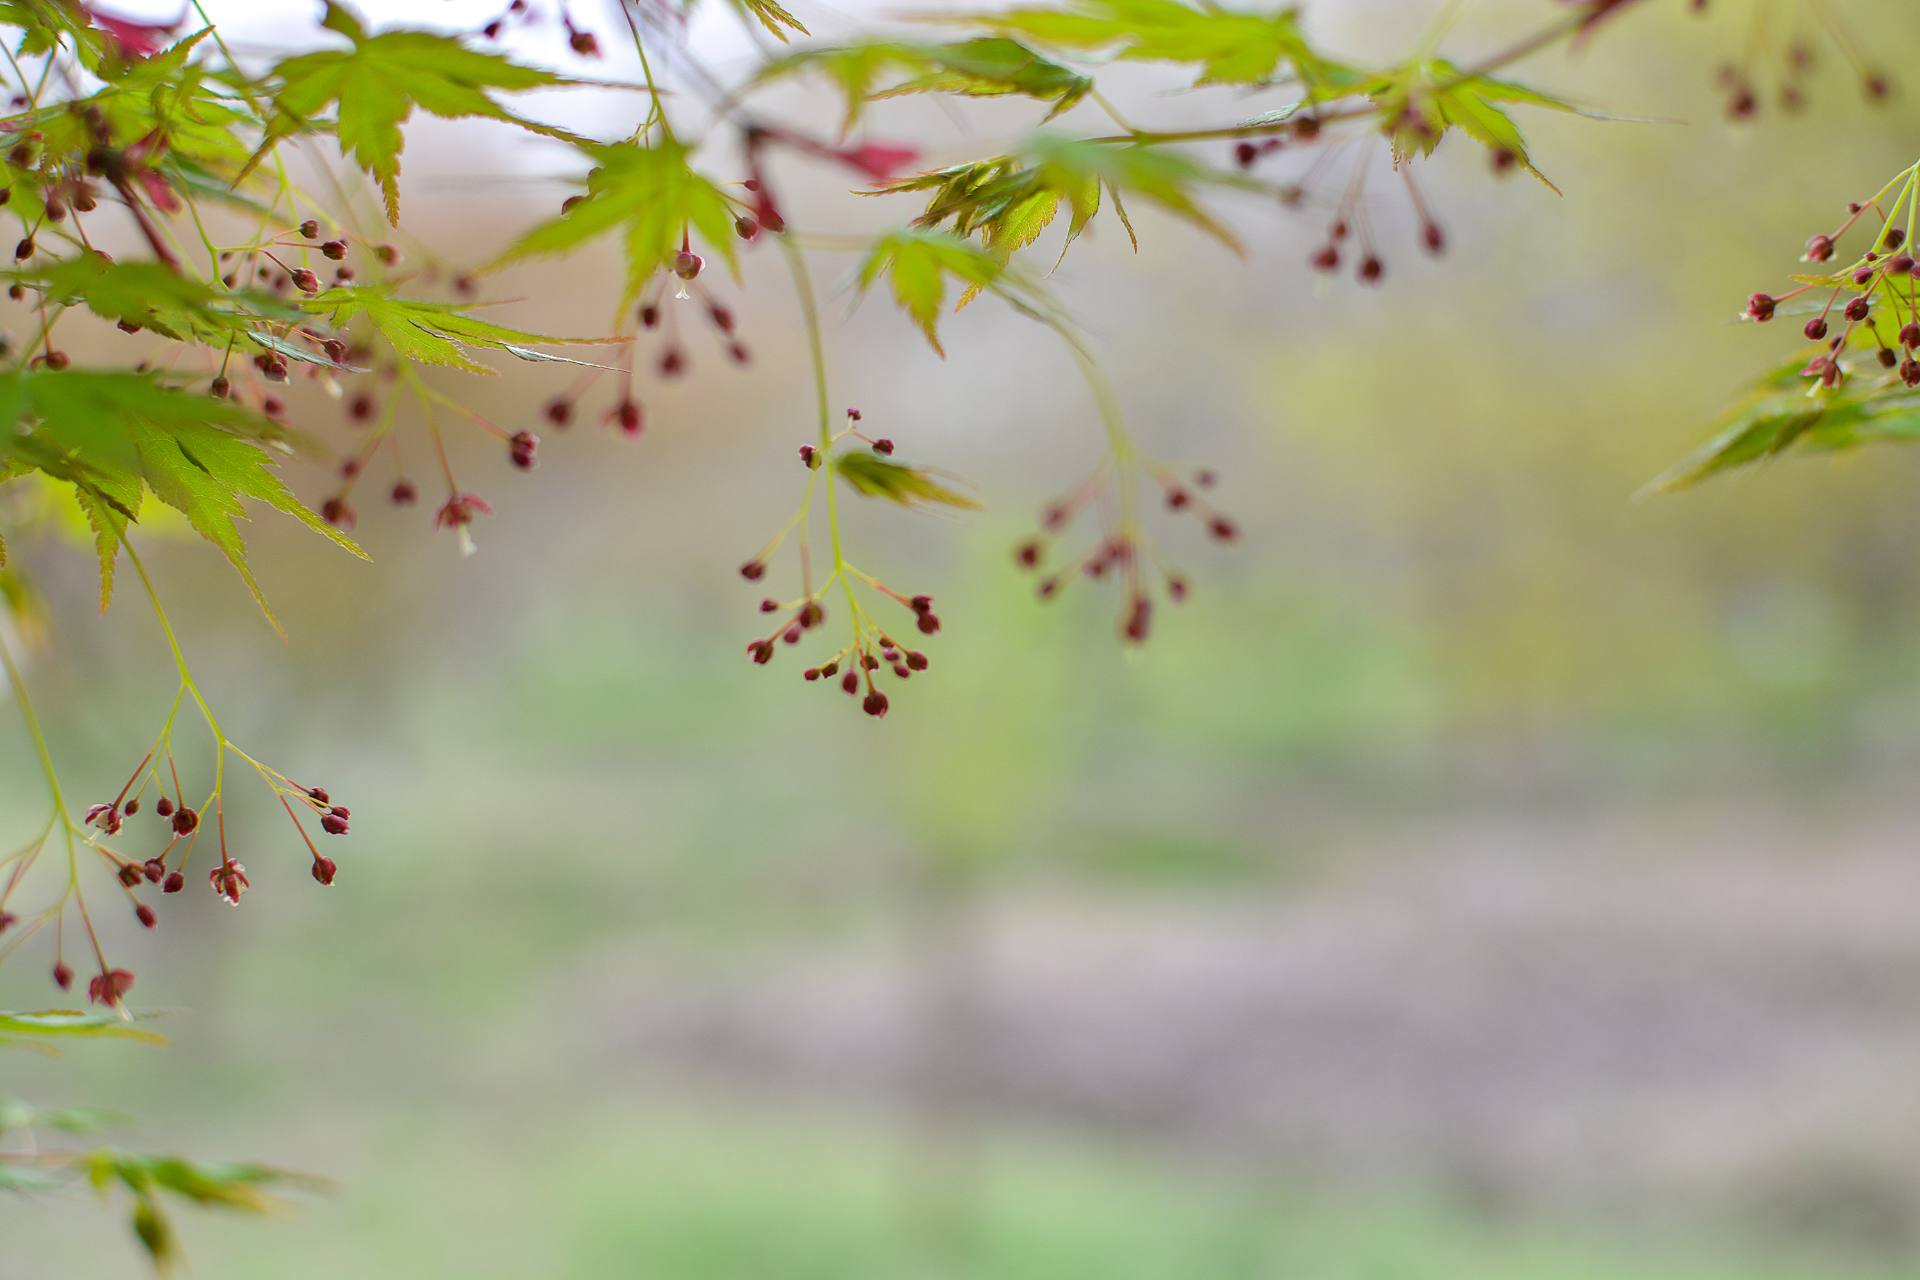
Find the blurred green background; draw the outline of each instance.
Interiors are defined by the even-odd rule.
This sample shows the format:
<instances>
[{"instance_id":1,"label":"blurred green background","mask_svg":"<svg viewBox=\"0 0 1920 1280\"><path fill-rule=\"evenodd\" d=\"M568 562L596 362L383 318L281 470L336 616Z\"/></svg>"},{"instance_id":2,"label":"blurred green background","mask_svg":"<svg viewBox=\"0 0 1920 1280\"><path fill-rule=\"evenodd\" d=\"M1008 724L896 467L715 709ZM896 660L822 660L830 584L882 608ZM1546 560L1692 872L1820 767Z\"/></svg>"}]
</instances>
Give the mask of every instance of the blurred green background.
<instances>
[{"instance_id":1,"label":"blurred green background","mask_svg":"<svg viewBox=\"0 0 1920 1280\"><path fill-rule=\"evenodd\" d=\"M793 449L813 431L797 314L779 264L757 250L730 301L756 360L737 371L690 321L691 378L642 386L651 426L636 444L594 426L605 391L523 478L485 441L457 455L463 483L495 504L465 561L424 511L359 501L371 566L263 518L255 557L291 639L277 642L212 552L177 542L148 555L203 683L237 742L354 808L332 892L319 892L267 795L236 784L229 826L256 888L237 911L199 891L171 900L155 935L114 918L110 944L173 1043L0 1060L4 1093L128 1112L127 1144L275 1162L335 1178L337 1190L271 1222L191 1215L184 1232L198 1277L1279 1277L1285 1280L1772 1280L1919 1275L1920 866L1911 857L1920 672L1915 459L1894 451L1758 469L1691 496L1633 503L1635 489L1697 442L1743 377L1779 356L1787 335L1731 324L1747 292L1782 284L1805 236L1911 159L1910 95L1876 111L1825 40L1807 113L1728 128L1713 69L1748 46L1753 5L1649 3L1577 55L1542 54L1516 75L1644 125L1533 113L1521 122L1562 199L1452 140L1422 172L1452 243L1433 263L1377 148L1368 204L1387 256L1387 287L1321 282L1305 266L1326 214L1229 200L1245 260L1141 210L1139 256L1105 223L1053 278L1090 333L1146 449L1215 468L1246 541L1222 552L1173 521L1158 532L1197 590L1138 654L1113 642L1118 599L1077 585L1042 607L1008 550L1100 454L1099 424L1064 352L1030 323L982 301L946 325L943 363L880 297L853 308L846 259L822 253L834 401L979 489L988 510L953 520L855 504L854 558L898 585L936 592L947 627L883 724L798 677L797 654L748 665L758 592L734 573L799 496ZM165 711L173 684L150 616L131 592L98 621L86 554L50 539L14 548L50 598L58 631L28 671L71 788L110 797ZM420 126L406 150L407 253L478 263L560 199L564 156L481 127ZM121 1218L58 1200L0 1203L0 1276L137 1275ZM604 331L609 265L592 254L488 281L531 329ZM903 101L875 112L874 136L923 141L933 162L988 151L1032 112ZM1440 6L1419 0L1315 4L1310 26L1335 51L1391 58ZM1260 109L1131 68L1113 78L1133 120L1176 125ZM797 225L852 231L912 214L794 168ZM447 387L535 429L563 377L522 366ZM30 834L43 804L26 742L0 735L0 840ZM1515 0L1467 8L1447 42L1470 57L1559 11ZM551 115L608 137L632 127L632 94L556 96ZM752 53L722 12L694 23L694 48L731 70ZM39 955L0 969L0 1008L51 1002ZM302 8L231 4L240 39L268 43ZM420 3L392 13L472 28L493 6ZM346 442L339 408L303 387L297 416ZM576 9L601 26L608 78L630 75L606 12ZM830 100L800 89L773 102L829 127ZM1906 10L1860 0L1855 25L1876 32ZM802 12L829 39L854 18Z\"/></svg>"}]
</instances>

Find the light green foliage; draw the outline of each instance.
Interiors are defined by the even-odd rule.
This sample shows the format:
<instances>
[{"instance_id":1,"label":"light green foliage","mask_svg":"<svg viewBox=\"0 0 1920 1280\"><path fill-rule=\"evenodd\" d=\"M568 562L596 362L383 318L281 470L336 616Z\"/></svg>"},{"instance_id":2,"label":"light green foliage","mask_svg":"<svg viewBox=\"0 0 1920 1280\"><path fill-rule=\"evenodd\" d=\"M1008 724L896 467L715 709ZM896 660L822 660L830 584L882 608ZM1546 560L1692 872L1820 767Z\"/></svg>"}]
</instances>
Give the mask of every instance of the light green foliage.
<instances>
[{"instance_id":1,"label":"light green foliage","mask_svg":"<svg viewBox=\"0 0 1920 1280\"><path fill-rule=\"evenodd\" d=\"M1901 341L1902 329L1920 320L1909 278L1891 283L1873 277L1871 311L1860 321L1843 320L1845 305L1862 291L1851 265L1838 270L1800 273L1791 277L1806 297L1781 307L1766 332L1785 328L1804 344L1799 354L1778 363L1754 380L1745 396L1725 417L1718 432L1695 452L1646 486L1649 493L1674 492L1726 471L1793 452L1830 453L1876 443L1920 442L1920 391L1907 386L1893 362L1912 353ZM1829 316L1837 336L1814 344L1798 334L1803 318ZM1894 227L1904 205L1911 207L1911 190L1897 198L1884 225ZM1836 361L1843 375L1830 384L1820 375L1827 360Z\"/></svg>"},{"instance_id":2,"label":"light green foliage","mask_svg":"<svg viewBox=\"0 0 1920 1280\"><path fill-rule=\"evenodd\" d=\"M72 485L96 533L102 571L103 606L111 595L115 559L128 522L137 521L145 492L185 514L194 529L226 555L271 622L273 617L251 568L235 521L246 516L245 499L259 500L293 517L357 555L360 548L294 497L277 475L271 450L288 448L288 431L242 405L170 386L154 375L92 370L14 370L0 375L0 416L15 429L0 440L0 459L14 457Z\"/></svg>"},{"instance_id":3,"label":"light green foliage","mask_svg":"<svg viewBox=\"0 0 1920 1280\"><path fill-rule=\"evenodd\" d=\"M810 34L807 28L776 0L731 0L744 15L760 23L769 33L784 42L789 39L790 33Z\"/></svg>"},{"instance_id":4,"label":"light green foliage","mask_svg":"<svg viewBox=\"0 0 1920 1280\"><path fill-rule=\"evenodd\" d=\"M842 91L847 104L841 132L849 131L861 120L868 102L917 93L947 93L980 97L1018 95L1050 103L1049 119L1077 105L1093 87L1092 79L1053 62L1014 40L1002 37L985 37L948 43L881 41L801 50L772 61L757 76L763 83L810 70L824 74Z\"/></svg>"},{"instance_id":5,"label":"light green foliage","mask_svg":"<svg viewBox=\"0 0 1920 1280\"><path fill-rule=\"evenodd\" d=\"M457 305L394 297L389 291L375 287L334 287L307 299L306 307L340 328L364 319L401 360L411 363L445 366L471 373L490 374L495 371L467 356L466 347L500 349L522 358L553 359L525 350L528 345L594 341L541 335L479 319Z\"/></svg>"},{"instance_id":6,"label":"light green foliage","mask_svg":"<svg viewBox=\"0 0 1920 1280\"><path fill-rule=\"evenodd\" d=\"M586 177L585 190L563 213L523 234L498 260L503 263L529 257L571 251L616 230L621 233L628 263L627 286L622 308L636 298L653 276L672 263L687 235L696 235L709 251L716 251L737 271L734 225L736 211L714 183L690 166L688 149L669 136L650 146L635 144L583 146L595 165Z\"/></svg>"},{"instance_id":7,"label":"light green foliage","mask_svg":"<svg viewBox=\"0 0 1920 1280\"><path fill-rule=\"evenodd\" d=\"M1238 176L1213 170L1179 153L1132 143L1113 144L1042 133L1033 137L1015 154L934 171L887 186L882 193L928 192L928 204L916 224L929 227L947 224L959 237L978 235L990 258L1002 264L1035 241L1065 206L1070 215L1061 249L1062 256L1100 211L1103 193L1111 199L1116 216L1137 248L1137 239L1123 197L1138 197L1196 226L1237 252L1242 247L1232 232L1200 205L1196 193L1203 185L1233 187L1251 185Z\"/></svg>"},{"instance_id":8,"label":"light green foliage","mask_svg":"<svg viewBox=\"0 0 1920 1280\"><path fill-rule=\"evenodd\" d=\"M1179 152L1137 144L1111 145L1043 133L1030 140L1022 153L1038 186L1060 191L1070 199L1084 199L1085 192L1103 187L1116 199L1116 211L1125 216L1118 203L1122 196L1139 197L1196 226L1238 253L1242 248L1237 238L1198 204L1195 191L1204 186L1247 188L1255 185L1240 176L1212 169Z\"/></svg>"},{"instance_id":9,"label":"light green foliage","mask_svg":"<svg viewBox=\"0 0 1920 1280\"><path fill-rule=\"evenodd\" d=\"M103 1197L116 1185L132 1195L131 1230L158 1270L167 1273L180 1261L177 1235L163 1203L166 1196L201 1207L216 1207L259 1214L274 1211L281 1203L268 1193L275 1188L319 1189L326 1184L309 1176L250 1163L203 1163L172 1155L151 1155L106 1148L90 1151L43 1148L39 1136L88 1134L120 1122L113 1113L89 1108L40 1108L15 1100L0 1100L0 1136L21 1135L29 1139L26 1154L0 1153L0 1192L19 1194L54 1192L81 1178ZM162 1043L164 1039L111 1012L84 1013L67 1011L0 1012L0 1047L44 1047L46 1042L82 1037L115 1037Z\"/></svg>"},{"instance_id":10,"label":"light green foliage","mask_svg":"<svg viewBox=\"0 0 1920 1280\"><path fill-rule=\"evenodd\" d=\"M1316 52L1305 39L1296 10L1288 8L1266 13L1241 12L1213 6L1190 6L1174 0L1072 0L1058 7L1030 7L972 16L967 20L1008 35L1030 39L1042 46L1093 53L1109 53L1122 59L1190 64L1198 70L1198 84L1254 85L1289 76L1310 87L1320 84L1340 68Z\"/></svg>"},{"instance_id":11,"label":"light green foliage","mask_svg":"<svg viewBox=\"0 0 1920 1280\"><path fill-rule=\"evenodd\" d=\"M103 1148L85 1157L86 1178L96 1192L104 1196L116 1184L132 1197L131 1228L158 1271L169 1274L181 1261L177 1232L166 1209L167 1196L201 1208L217 1208L263 1215L277 1210L282 1202L268 1192L277 1187L299 1186L311 1189L323 1184L305 1176L254 1164L204 1164L173 1155L148 1155Z\"/></svg>"},{"instance_id":12,"label":"light green foliage","mask_svg":"<svg viewBox=\"0 0 1920 1280\"><path fill-rule=\"evenodd\" d=\"M39 287L46 301L59 307L79 306L106 320L135 324L167 337L222 349L235 338L308 360L319 359L304 347L257 335L256 325L263 321L285 322L299 318L302 312L274 295L256 290L231 289L191 278L151 260L114 261L96 252L82 251L72 257L52 259L2 273L8 280Z\"/></svg>"},{"instance_id":13,"label":"light green foliage","mask_svg":"<svg viewBox=\"0 0 1920 1280\"><path fill-rule=\"evenodd\" d=\"M271 123L256 160L283 138L308 131L329 108L334 109L333 129L342 150L372 175L382 191L389 220L398 224L400 154L404 144L402 126L418 109L443 118L484 117L557 136L566 135L515 116L495 100L494 92L516 92L566 83L561 76L467 48L456 39L419 31L389 31L371 35L350 11L329 0L324 25L351 40L351 49L320 51L285 59L275 66Z\"/></svg>"},{"instance_id":14,"label":"light green foliage","mask_svg":"<svg viewBox=\"0 0 1920 1280\"><path fill-rule=\"evenodd\" d=\"M896 301L921 329L936 352L945 355L937 334L938 321L947 300L949 280L962 285L961 305L982 290L990 290L1022 312L1051 324L1060 323L1040 289L992 252L958 236L938 230L914 228L892 232L875 243L862 264L857 281L863 293L885 275L891 286Z\"/></svg>"},{"instance_id":15,"label":"light green foliage","mask_svg":"<svg viewBox=\"0 0 1920 1280\"><path fill-rule=\"evenodd\" d=\"M1486 75L1465 73L1444 58L1420 58L1365 82L1363 91L1382 113L1382 131L1390 140L1395 164L1404 164L1416 155L1431 155L1450 129L1457 128L1495 153L1508 157L1558 193L1557 189L1532 164L1523 136L1502 107L1517 104L1573 111L1571 104L1531 89Z\"/></svg>"},{"instance_id":16,"label":"light green foliage","mask_svg":"<svg viewBox=\"0 0 1920 1280\"><path fill-rule=\"evenodd\" d=\"M63 1010L29 1012L0 1011L0 1047L20 1047L78 1038L123 1038L158 1043L164 1038L109 1012L80 1012ZM17 1125L20 1113L16 1111L0 1115L12 1114Z\"/></svg>"},{"instance_id":17,"label":"light green foliage","mask_svg":"<svg viewBox=\"0 0 1920 1280\"><path fill-rule=\"evenodd\" d=\"M1667 493L1687 488L1720 473L1792 451L1834 452L1872 443L1920 443L1920 397L1842 398L1809 398L1801 393L1765 395L1731 414L1719 433L1693 454L1647 486L1650 493Z\"/></svg>"},{"instance_id":18,"label":"light green foliage","mask_svg":"<svg viewBox=\"0 0 1920 1280\"><path fill-rule=\"evenodd\" d=\"M855 450L835 455L834 466L839 475L862 494L886 499L903 506L936 505L972 510L980 509L980 504L940 481L927 470L892 461L870 452Z\"/></svg>"}]
</instances>

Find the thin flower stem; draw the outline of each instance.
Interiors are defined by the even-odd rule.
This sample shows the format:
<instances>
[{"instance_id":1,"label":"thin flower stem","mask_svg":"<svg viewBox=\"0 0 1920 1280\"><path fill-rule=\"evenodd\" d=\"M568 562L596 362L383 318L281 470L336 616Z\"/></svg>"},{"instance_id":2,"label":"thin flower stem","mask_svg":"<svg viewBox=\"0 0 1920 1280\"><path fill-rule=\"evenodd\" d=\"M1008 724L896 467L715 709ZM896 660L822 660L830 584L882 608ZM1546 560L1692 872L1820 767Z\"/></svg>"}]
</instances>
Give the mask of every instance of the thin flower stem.
<instances>
[{"instance_id":1,"label":"thin flower stem","mask_svg":"<svg viewBox=\"0 0 1920 1280\"><path fill-rule=\"evenodd\" d=\"M176 635L151 579L131 541L123 533L119 539L142 584L167 643L185 688L200 710L215 743L215 778L213 793L217 803L223 784L227 739L217 719L193 678Z\"/></svg>"},{"instance_id":2,"label":"thin flower stem","mask_svg":"<svg viewBox=\"0 0 1920 1280\"><path fill-rule=\"evenodd\" d=\"M1137 454L1113 388L1098 364L1080 342L1069 337L1067 344L1093 397L1107 435L1116 471L1116 488L1121 508L1121 534L1130 541L1135 540L1138 528L1137 503L1132 473Z\"/></svg>"},{"instance_id":3,"label":"thin flower stem","mask_svg":"<svg viewBox=\"0 0 1920 1280\"><path fill-rule=\"evenodd\" d=\"M1181 130L1133 130L1127 133L1087 138L1088 143L1157 145L1157 144L1257 138L1291 131L1297 113L1291 113L1285 119ZM1313 118L1322 123L1367 117L1377 110L1370 104L1332 111L1314 111Z\"/></svg>"},{"instance_id":4,"label":"thin flower stem","mask_svg":"<svg viewBox=\"0 0 1920 1280\"><path fill-rule=\"evenodd\" d=\"M667 140L675 142L675 136L656 85L647 52L632 8L622 3L620 9L629 27L642 70L651 105L649 116L639 127L644 132L657 119Z\"/></svg>"},{"instance_id":5,"label":"thin flower stem","mask_svg":"<svg viewBox=\"0 0 1920 1280\"><path fill-rule=\"evenodd\" d=\"M23 720L34 745L58 819L64 819L68 813L61 786L44 733L27 688L3 633L0 633L0 664L4 665L9 685L20 708Z\"/></svg>"},{"instance_id":6,"label":"thin flower stem","mask_svg":"<svg viewBox=\"0 0 1920 1280\"><path fill-rule=\"evenodd\" d=\"M459 491L439 427L433 412L433 401L429 389L411 365L403 362L398 367L421 406L428 430L443 477L447 483L450 494L457 495Z\"/></svg>"},{"instance_id":7,"label":"thin flower stem","mask_svg":"<svg viewBox=\"0 0 1920 1280\"><path fill-rule=\"evenodd\" d=\"M834 440L824 347L817 302L803 253L783 235L775 234L789 268L803 314L816 393L822 468L832 467L832 460L828 455ZM827 516L834 573L841 577L858 644L861 612L849 576L843 572L846 566L837 514L837 487L829 476L825 483Z\"/></svg>"}]
</instances>

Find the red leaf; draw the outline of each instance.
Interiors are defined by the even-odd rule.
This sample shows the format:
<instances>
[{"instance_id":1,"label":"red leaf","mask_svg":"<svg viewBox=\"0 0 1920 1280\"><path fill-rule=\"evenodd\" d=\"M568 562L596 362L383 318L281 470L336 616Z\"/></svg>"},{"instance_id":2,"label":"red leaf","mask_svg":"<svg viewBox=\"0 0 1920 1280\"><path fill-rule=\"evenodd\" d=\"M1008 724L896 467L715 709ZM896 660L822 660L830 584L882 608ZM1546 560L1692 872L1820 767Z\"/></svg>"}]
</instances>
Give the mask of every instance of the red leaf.
<instances>
[{"instance_id":1,"label":"red leaf","mask_svg":"<svg viewBox=\"0 0 1920 1280\"><path fill-rule=\"evenodd\" d=\"M95 26L108 35L122 56L129 58L144 58L160 50L171 38L174 31L186 20L186 9L180 17L165 23L141 22L105 14L90 5L81 5Z\"/></svg>"},{"instance_id":2,"label":"red leaf","mask_svg":"<svg viewBox=\"0 0 1920 1280\"><path fill-rule=\"evenodd\" d=\"M837 149L831 153L836 159L863 173L876 182L888 181L916 161L919 155L917 148L872 142L855 147Z\"/></svg>"}]
</instances>

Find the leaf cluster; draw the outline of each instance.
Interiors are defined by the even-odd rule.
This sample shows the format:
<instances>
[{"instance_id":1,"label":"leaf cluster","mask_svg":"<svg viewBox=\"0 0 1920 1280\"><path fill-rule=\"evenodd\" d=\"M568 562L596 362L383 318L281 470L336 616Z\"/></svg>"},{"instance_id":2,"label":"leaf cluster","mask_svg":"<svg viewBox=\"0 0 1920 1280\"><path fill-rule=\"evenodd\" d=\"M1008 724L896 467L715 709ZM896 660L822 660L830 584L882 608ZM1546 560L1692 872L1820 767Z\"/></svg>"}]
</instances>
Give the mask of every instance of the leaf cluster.
<instances>
[{"instance_id":1,"label":"leaf cluster","mask_svg":"<svg viewBox=\"0 0 1920 1280\"><path fill-rule=\"evenodd\" d=\"M320 518L294 496L277 474L275 457L291 451L291 433L243 405L174 386L153 373L41 368L0 371L0 478L14 478L34 469L70 485L93 531L101 568L103 608L111 598L117 555L148 494L184 515L192 528L227 557L270 620L272 615L252 569L236 522L247 517L247 501L260 501L289 515L347 550L364 555L352 540Z\"/></svg>"}]
</instances>

